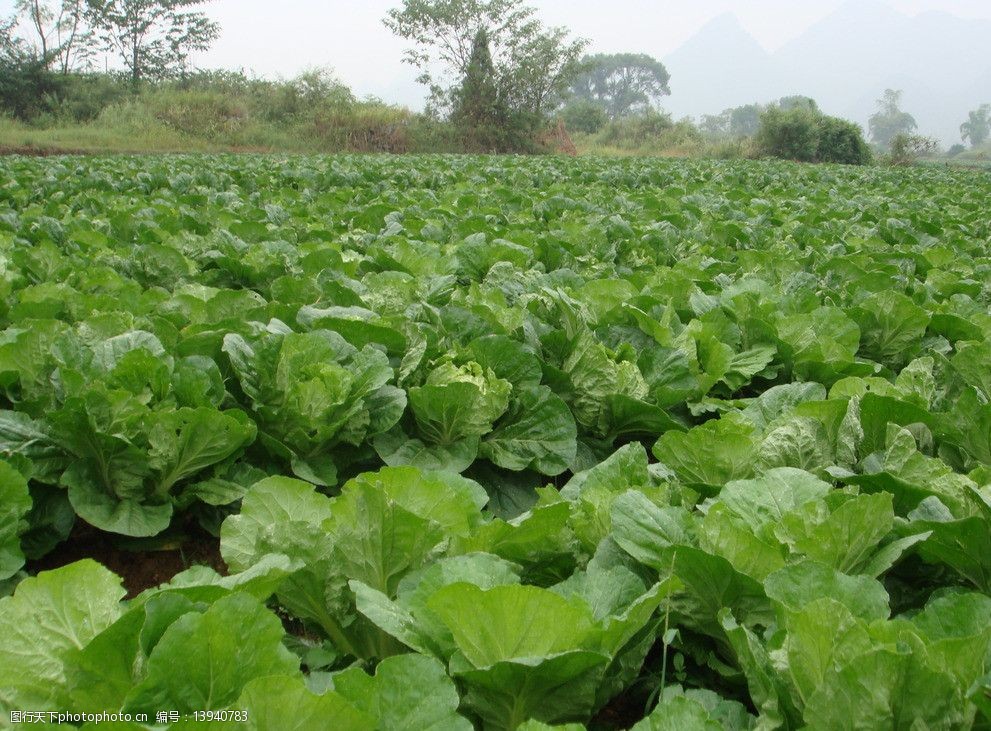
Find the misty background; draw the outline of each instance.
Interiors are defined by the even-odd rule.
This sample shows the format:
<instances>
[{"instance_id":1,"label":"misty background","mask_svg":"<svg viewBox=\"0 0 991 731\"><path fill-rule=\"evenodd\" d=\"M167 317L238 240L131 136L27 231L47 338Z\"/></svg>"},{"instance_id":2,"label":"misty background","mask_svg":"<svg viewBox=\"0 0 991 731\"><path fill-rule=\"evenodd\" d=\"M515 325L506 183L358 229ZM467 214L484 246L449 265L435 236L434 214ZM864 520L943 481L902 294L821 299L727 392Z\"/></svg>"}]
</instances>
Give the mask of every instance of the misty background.
<instances>
[{"instance_id":1,"label":"misty background","mask_svg":"<svg viewBox=\"0 0 991 731\"><path fill-rule=\"evenodd\" d=\"M642 0L534 0L541 20L550 25L562 25L590 40L589 53L643 52L663 61L671 75L671 93L660 105L676 118L714 114L731 107L798 94L814 97L825 113L851 119L865 127L878 99L886 88L903 89L903 108L917 119L919 134L934 136L947 145L961 141L959 128L968 111L991 99L991 2L984 0L834 0L799 2L792 0L700 0L691 4ZM427 96L413 69L402 62L404 43L383 26L382 19L396 0L334 1L296 0L216 0L203 7L207 14L222 25L222 35L208 52L194 55L194 63L201 68L238 68L268 78L290 78L306 68L329 67L360 96L370 95L420 111ZM14 0L0 0L0 16L11 13Z\"/></svg>"},{"instance_id":2,"label":"misty background","mask_svg":"<svg viewBox=\"0 0 991 731\"><path fill-rule=\"evenodd\" d=\"M533 3L546 23L565 26L591 41L588 53L643 52L663 60L671 75L671 95L661 105L677 118L717 113L727 108L799 93L815 98L825 113L852 119L865 127L884 88L904 89L903 108L915 116L921 134L935 136L947 145L960 141L959 126L970 110L991 99L991 3L986 0L861 0L805 2L790 0L655 2L648 0L537 0ZM289 0L275 5L259 0L216 0L206 11L223 24L224 32L214 49L197 60L205 66L242 66L258 73L289 76L308 65L329 65L359 93L420 109L425 95L412 69L401 62L403 44L380 23L386 11L397 3L381 0L360 3ZM313 23L301 29L299 17L309 17Z\"/></svg>"}]
</instances>

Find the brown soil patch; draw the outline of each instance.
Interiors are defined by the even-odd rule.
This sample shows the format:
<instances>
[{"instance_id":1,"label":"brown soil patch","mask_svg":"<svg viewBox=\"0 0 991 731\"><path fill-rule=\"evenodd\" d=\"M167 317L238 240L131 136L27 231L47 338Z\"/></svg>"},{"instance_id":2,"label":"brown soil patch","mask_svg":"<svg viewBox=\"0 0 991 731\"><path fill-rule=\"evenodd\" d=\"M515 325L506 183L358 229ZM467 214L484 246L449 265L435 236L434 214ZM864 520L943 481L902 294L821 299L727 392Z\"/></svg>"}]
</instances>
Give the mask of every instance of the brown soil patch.
<instances>
[{"instance_id":1,"label":"brown soil patch","mask_svg":"<svg viewBox=\"0 0 991 731\"><path fill-rule=\"evenodd\" d=\"M67 155L82 155L91 154L86 151L82 150L67 149L30 146L18 146L0 145L0 156L9 156L16 155L36 157L45 157Z\"/></svg>"},{"instance_id":2,"label":"brown soil patch","mask_svg":"<svg viewBox=\"0 0 991 731\"><path fill-rule=\"evenodd\" d=\"M31 574L54 569L88 558L97 561L121 577L129 599L145 590L170 581L175 575L195 565L207 565L223 575L227 575L227 568L220 554L218 539L196 527L191 527L181 539L164 543L154 550L131 550L125 545L129 539L99 531L80 520L67 540L41 559L28 562L26 570Z\"/></svg>"}]
</instances>

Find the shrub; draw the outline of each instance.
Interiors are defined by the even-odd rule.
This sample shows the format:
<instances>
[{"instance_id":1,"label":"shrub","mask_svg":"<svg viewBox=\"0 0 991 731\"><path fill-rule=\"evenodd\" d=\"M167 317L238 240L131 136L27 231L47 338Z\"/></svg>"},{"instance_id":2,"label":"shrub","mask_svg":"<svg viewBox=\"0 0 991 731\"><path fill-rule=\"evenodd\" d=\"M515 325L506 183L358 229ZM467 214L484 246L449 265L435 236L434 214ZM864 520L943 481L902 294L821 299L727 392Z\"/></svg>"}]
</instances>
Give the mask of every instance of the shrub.
<instances>
[{"instance_id":1,"label":"shrub","mask_svg":"<svg viewBox=\"0 0 991 731\"><path fill-rule=\"evenodd\" d=\"M915 163L919 157L933 155L939 153L939 144L937 140L929 137L904 133L898 133L891 139L890 150L886 160L890 165L910 165Z\"/></svg>"},{"instance_id":2,"label":"shrub","mask_svg":"<svg viewBox=\"0 0 991 731\"><path fill-rule=\"evenodd\" d=\"M770 107L761 115L761 125L756 138L758 149L762 155L805 162L818 162L863 165L871 161L872 155L859 126L846 120L821 114L817 109L808 106L797 105L785 110L778 107Z\"/></svg>"},{"instance_id":3,"label":"shrub","mask_svg":"<svg viewBox=\"0 0 991 731\"><path fill-rule=\"evenodd\" d=\"M596 139L600 144L628 148L638 148L653 144L674 127L674 123L669 115L657 112L650 112L643 114L612 121L602 128Z\"/></svg>"},{"instance_id":4,"label":"shrub","mask_svg":"<svg viewBox=\"0 0 991 731\"><path fill-rule=\"evenodd\" d=\"M608 115L602 106L590 100L582 99L574 99L561 110L560 115L569 131L590 134L598 133L609 121Z\"/></svg>"},{"instance_id":5,"label":"shrub","mask_svg":"<svg viewBox=\"0 0 991 731\"><path fill-rule=\"evenodd\" d=\"M49 112L58 120L64 122L89 122L98 118L103 110L109 106L122 102L131 97L132 91L129 84L119 76L108 74L86 73L74 73L62 77L62 83L58 96L51 99Z\"/></svg>"},{"instance_id":6,"label":"shrub","mask_svg":"<svg viewBox=\"0 0 991 731\"><path fill-rule=\"evenodd\" d=\"M169 128L182 133L201 137L210 140L228 139L242 131L249 119L248 109L237 99L225 94L208 91L196 91L162 90L147 95L143 100L157 120Z\"/></svg>"},{"instance_id":7,"label":"shrub","mask_svg":"<svg viewBox=\"0 0 991 731\"><path fill-rule=\"evenodd\" d=\"M757 143L763 155L805 162L816 162L818 153L820 133L819 121L820 115L809 108L798 106L785 110L772 106L761 115L761 125L757 134Z\"/></svg>"},{"instance_id":8,"label":"shrub","mask_svg":"<svg viewBox=\"0 0 991 731\"><path fill-rule=\"evenodd\" d=\"M870 163L872 159L872 154L869 146L864 138L861 128L853 122L834 117L822 116L819 121L819 138L816 157L817 161L822 162L856 165L864 165Z\"/></svg>"},{"instance_id":9,"label":"shrub","mask_svg":"<svg viewBox=\"0 0 991 731\"><path fill-rule=\"evenodd\" d=\"M756 152L752 138L737 138L708 141L703 150L703 155L709 158L729 160L734 159L746 159L756 157Z\"/></svg>"}]
</instances>

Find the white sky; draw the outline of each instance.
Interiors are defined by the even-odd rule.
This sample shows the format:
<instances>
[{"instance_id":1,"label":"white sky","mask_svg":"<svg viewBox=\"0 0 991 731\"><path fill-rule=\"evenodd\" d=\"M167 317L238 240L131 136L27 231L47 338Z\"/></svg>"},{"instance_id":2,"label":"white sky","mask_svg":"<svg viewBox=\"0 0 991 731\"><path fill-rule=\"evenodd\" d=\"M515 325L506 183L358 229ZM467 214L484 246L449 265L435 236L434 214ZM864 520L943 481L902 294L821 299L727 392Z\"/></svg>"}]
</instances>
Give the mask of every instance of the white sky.
<instances>
[{"instance_id":1,"label":"white sky","mask_svg":"<svg viewBox=\"0 0 991 731\"><path fill-rule=\"evenodd\" d=\"M214 0L203 7L223 27L223 34L210 51L197 57L196 64L208 68L241 68L259 75L289 77L308 67L330 67L360 95L375 94L389 101L414 104L419 95L413 82L415 73L400 60L404 46L380 22L389 8L398 5L400 0ZM767 50L774 50L841 5L844 0L693 0L689 2L634 0L530 0L547 24L567 26L577 35L590 39L592 52L645 52L661 59L674 50L713 17L733 11L744 26ZM910 14L937 9L964 17L991 19L990 0L883 0L892 7ZM0 16L10 14L15 0L0 0Z\"/></svg>"}]
</instances>

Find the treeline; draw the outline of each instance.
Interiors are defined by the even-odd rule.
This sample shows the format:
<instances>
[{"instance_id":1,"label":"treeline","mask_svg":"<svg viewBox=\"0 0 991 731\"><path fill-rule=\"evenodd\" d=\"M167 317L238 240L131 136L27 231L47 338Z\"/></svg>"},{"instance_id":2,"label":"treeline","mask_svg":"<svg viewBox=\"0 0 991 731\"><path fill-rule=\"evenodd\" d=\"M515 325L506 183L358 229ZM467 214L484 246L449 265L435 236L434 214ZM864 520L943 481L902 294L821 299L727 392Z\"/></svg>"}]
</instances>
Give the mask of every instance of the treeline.
<instances>
[{"instance_id":1,"label":"treeline","mask_svg":"<svg viewBox=\"0 0 991 731\"><path fill-rule=\"evenodd\" d=\"M192 52L206 49L219 33L219 27L197 8L203 0L17 0L15 17L0 22L0 117L8 117L4 136L16 143L52 140L67 149L155 150L246 149L310 152L359 151L404 152L458 149L451 133L435 121L374 99L359 99L327 70L312 70L287 81L252 78L241 72L191 70L189 60Z\"/></svg>"},{"instance_id":2,"label":"treeline","mask_svg":"<svg viewBox=\"0 0 991 731\"><path fill-rule=\"evenodd\" d=\"M0 23L0 113L25 127L22 131L64 129L70 144L84 132L111 149L129 149L127 141L154 149L249 149L312 152L342 151L531 153L580 149L587 152L734 157L772 156L804 161L863 164L872 160L872 149L858 125L825 114L808 97L787 97L771 104L742 106L700 119L676 121L662 111L663 98L670 94L670 74L661 62L641 53L586 55L587 40L573 38L566 28L544 26L523 0L404 0L383 19L386 26L409 44L404 59L417 68L430 96L424 114L369 99L359 99L328 71L314 70L288 80L265 80L230 71L207 72L190 69L191 53L207 49L221 30L200 8L207 0L16 0L17 16ZM900 108L900 92L887 90L869 124L874 151L894 160L932 152L936 143L915 134L915 119ZM991 108L984 104L961 127L962 138L976 147L989 139Z\"/></svg>"}]
</instances>

